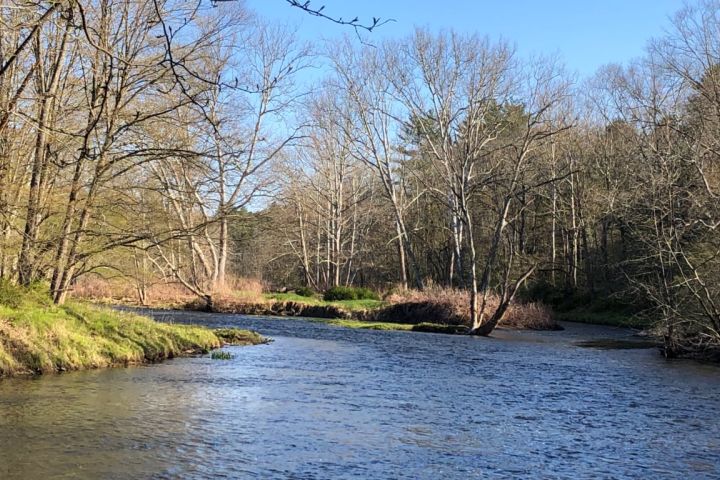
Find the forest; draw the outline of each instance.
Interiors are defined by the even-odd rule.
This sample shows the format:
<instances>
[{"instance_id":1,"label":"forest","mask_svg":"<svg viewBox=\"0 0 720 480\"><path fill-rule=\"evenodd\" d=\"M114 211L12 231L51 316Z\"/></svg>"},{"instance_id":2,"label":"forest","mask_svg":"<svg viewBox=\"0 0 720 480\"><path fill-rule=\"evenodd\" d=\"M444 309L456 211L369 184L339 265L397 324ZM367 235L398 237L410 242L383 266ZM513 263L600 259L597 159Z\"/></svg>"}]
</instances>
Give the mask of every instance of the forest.
<instances>
[{"instance_id":1,"label":"forest","mask_svg":"<svg viewBox=\"0 0 720 480\"><path fill-rule=\"evenodd\" d=\"M346 22L349 34L340 41L306 43L291 28L266 22L242 2L134 0L6 1L0 7L0 279L17 285L45 285L58 305L84 283L98 279L130 286L144 303L153 286L174 284L209 304L241 278L257 280L271 290L306 288L317 292L340 286L366 287L381 292L442 287L468 292L471 333L489 335L514 302L539 301L558 308L592 304L649 318L660 329L668 357L720 349L720 1L708 0L687 5L677 13L665 35L648 41L645 55L627 64L608 64L588 79L569 73L557 56L521 56L513 44L476 34L420 28L405 38L374 37L382 22Z\"/></svg>"}]
</instances>

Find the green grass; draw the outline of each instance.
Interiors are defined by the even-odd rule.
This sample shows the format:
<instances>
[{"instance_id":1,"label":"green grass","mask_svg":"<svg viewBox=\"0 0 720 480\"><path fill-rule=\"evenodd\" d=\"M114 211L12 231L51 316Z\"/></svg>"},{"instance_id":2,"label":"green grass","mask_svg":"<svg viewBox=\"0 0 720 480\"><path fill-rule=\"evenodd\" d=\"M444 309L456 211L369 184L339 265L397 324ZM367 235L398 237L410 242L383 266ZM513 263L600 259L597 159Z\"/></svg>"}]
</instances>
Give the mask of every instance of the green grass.
<instances>
[{"instance_id":1,"label":"green grass","mask_svg":"<svg viewBox=\"0 0 720 480\"><path fill-rule=\"evenodd\" d=\"M366 299L361 299L359 300L351 300L337 301L327 302L331 305L334 305L342 307L352 311L355 310L369 310L379 308L386 305L386 303L380 300Z\"/></svg>"},{"instance_id":2,"label":"green grass","mask_svg":"<svg viewBox=\"0 0 720 480\"><path fill-rule=\"evenodd\" d=\"M449 325L429 323L409 324L386 322L367 322L354 320L334 319L330 320L322 319L312 319L315 321L337 326L348 328L376 330L394 331L408 331L449 334L461 334L467 332L467 328L460 326Z\"/></svg>"},{"instance_id":3,"label":"green grass","mask_svg":"<svg viewBox=\"0 0 720 480\"><path fill-rule=\"evenodd\" d=\"M379 308L387 304L381 300L368 299L354 300L330 301L324 301L319 296L307 297L302 296L295 293L270 293L263 295L266 299L285 302L294 302L304 304L320 306L334 306L343 308L350 311L369 310Z\"/></svg>"},{"instance_id":4,"label":"green grass","mask_svg":"<svg viewBox=\"0 0 720 480\"><path fill-rule=\"evenodd\" d=\"M219 351L213 351L211 354L211 358L214 360L231 360L235 357L231 353L221 350L217 350Z\"/></svg>"},{"instance_id":5,"label":"green grass","mask_svg":"<svg viewBox=\"0 0 720 480\"><path fill-rule=\"evenodd\" d=\"M408 323L377 322L348 319L316 319L304 318L304 319L347 328L379 330L413 331L450 334L465 333L466 327L429 323L412 324ZM385 301L369 299L334 301L325 301L318 295L311 297L305 297L292 293L270 293L264 295L265 299L286 302L293 302L317 306L336 306L351 312L356 311L367 311L381 308L387 305Z\"/></svg>"},{"instance_id":6,"label":"green grass","mask_svg":"<svg viewBox=\"0 0 720 480\"><path fill-rule=\"evenodd\" d=\"M91 306L80 302L71 302L62 306L54 306L47 296L34 289L23 289L2 281L0 288L0 376L84 369L152 362L187 354L204 353L228 343L259 343L263 338L251 332L237 331L221 331L217 333L202 327L161 323L139 315Z\"/></svg>"},{"instance_id":7,"label":"green grass","mask_svg":"<svg viewBox=\"0 0 720 480\"><path fill-rule=\"evenodd\" d=\"M255 345L263 343L268 343L270 340L253 331L244 330L233 328L219 328L212 331L224 344L235 345Z\"/></svg>"},{"instance_id":8,"label":"green grass","mask_svg":"<svg viewBox=\"0 0 720 480\"><path fill-rule=\"evenodd\" d=\"M412 330L416 331L432 333L455 334L464 334L468 332L469 328L462 325L451 325L439 324L423 322L412 326Z\"/></svg>"},{"instance_id":9,"label":"green grass","mask_svg":"<svg viewBox=\"0 0 720 480\"><path fill-rule=\"evenodd\" d=\"M287 293L269 293L263 294L264 298L269 300L282 301L304 303L314 305L320 305L326 303L321 299L316 296L308 297L302 296L297 294L293 292Z\"/></svg>"},{"instance_id":10,"label":"green grass","mask_svg":"<svg viewBox=\"0 0 720 480\"><path fill-rule=\"evenodd\" d=\"M318 321L332 325L348 328L362 329L379 330L412 330L413 325L408 324L404 324L384 322L367 322L355 320L339 319L326 320L326 319L313 320Z\"/></svg>"}]
</instances>

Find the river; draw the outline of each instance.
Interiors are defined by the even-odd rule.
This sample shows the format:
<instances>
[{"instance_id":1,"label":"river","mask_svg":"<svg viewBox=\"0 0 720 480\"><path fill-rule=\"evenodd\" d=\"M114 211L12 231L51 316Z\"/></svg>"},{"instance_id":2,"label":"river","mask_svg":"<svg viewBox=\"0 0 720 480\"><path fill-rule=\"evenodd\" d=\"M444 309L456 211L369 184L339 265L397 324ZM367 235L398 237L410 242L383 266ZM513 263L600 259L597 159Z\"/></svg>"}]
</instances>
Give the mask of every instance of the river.
<instances>
[{"instance_id":1,"label":"river","mask_svg":"<svg viewBox=\"0 0 720 480\"><path fill-rule=\"evenodd\" d=\"M225 348L235 356L230 360L213 360L208 356L173 360L157 365L49 375L33 379L0 380L0 479L193 479L197 478L320 479L617 478L720 478L720 368L686 361L665 361L655 349L604 350L577 346L581 340L629 338L628 330L570 324L561 332L498 332L494 338L347 329L304 320L176 312L149 312L163 320L255 329L275 340L270 345Z\"/></svg>"}]
</instances>

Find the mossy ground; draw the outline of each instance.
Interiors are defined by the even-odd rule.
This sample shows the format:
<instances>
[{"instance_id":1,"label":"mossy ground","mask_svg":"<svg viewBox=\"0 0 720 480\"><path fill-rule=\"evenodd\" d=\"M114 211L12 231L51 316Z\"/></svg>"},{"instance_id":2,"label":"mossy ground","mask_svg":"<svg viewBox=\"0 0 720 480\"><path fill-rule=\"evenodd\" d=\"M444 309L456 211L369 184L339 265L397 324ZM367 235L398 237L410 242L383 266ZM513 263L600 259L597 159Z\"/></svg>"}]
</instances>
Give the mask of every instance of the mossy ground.
<instances>
[{"instance_id":1,"label":"mossy ground","mask_svg":"<svg viewBox=\"0 0 720 480\"><path fill-rule=\"evenodd\" d=\"M228 343L237 344L250 344L261 343L265 339L252 332L232 330L214 332L204 327L160 323L139 315L96 307L80 302L70 302L62 306L54 306L41 287L25 289L4 282L0 284L0 376L54 372L153 362L182 355L204 353Z\"/></svg>"}]
</instances>

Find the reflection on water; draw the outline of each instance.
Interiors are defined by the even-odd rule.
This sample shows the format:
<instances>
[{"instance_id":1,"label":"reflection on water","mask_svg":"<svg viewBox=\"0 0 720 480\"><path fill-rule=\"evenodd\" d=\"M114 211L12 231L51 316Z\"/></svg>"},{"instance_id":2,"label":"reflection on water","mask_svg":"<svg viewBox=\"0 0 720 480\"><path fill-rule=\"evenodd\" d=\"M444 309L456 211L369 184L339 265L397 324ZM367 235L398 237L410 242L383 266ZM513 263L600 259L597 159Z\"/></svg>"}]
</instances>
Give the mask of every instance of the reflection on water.
<instances>
[{"instance_id":1,"label":"reflection on water","mask_svg":"<svg viewBox=\"0 0 720 480\"><path fill-rule=\"evenodd\" d=\"M563 332L500 332L492 339L412 333L351 330L298 320L181 313L171 315L173 321L252 327L276 339L271 345L231 349L235 359L216 362L207 357L175 360L153 366L62 374L33 380L0 380L0 479L89 478L129 479L144 478L381 478L418 479L502 477L607 478L718 478L720 471L720 368L687 362L665 362L654 349L611 350L579 348L576 343L600 338L628 340L625 330L571 325Z\"/></svg>"}]
</instances>

